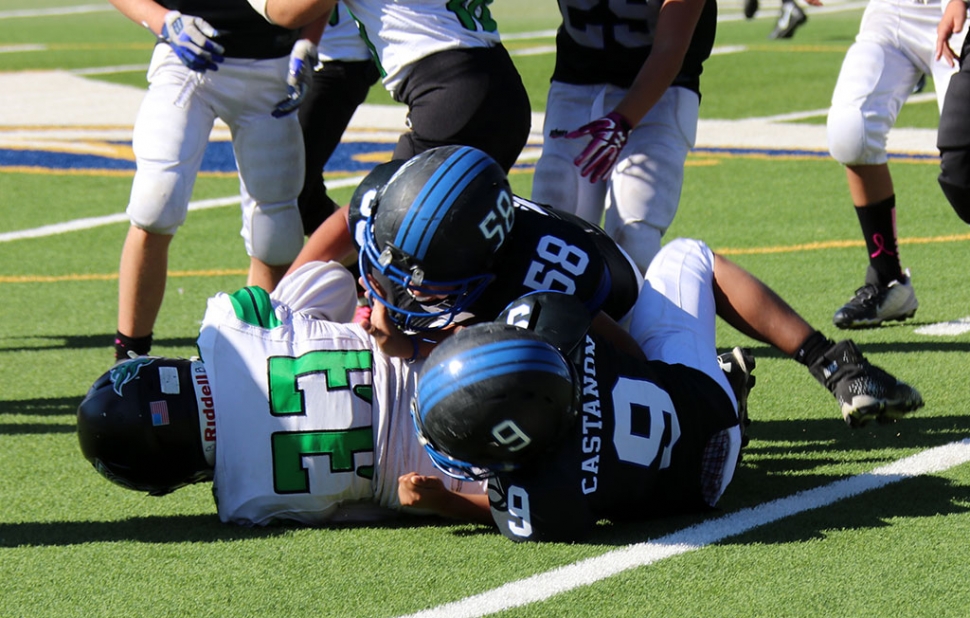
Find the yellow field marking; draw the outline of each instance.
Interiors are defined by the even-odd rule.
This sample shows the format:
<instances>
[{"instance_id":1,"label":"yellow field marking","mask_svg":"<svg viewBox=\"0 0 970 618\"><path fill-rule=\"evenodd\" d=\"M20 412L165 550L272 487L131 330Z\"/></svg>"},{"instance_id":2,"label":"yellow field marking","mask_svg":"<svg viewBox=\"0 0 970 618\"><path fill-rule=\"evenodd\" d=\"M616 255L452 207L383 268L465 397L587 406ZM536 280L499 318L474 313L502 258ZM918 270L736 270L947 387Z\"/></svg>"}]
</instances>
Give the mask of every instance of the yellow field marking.
<instances>
[{"instance_id":1,"label":"yellow field marking","mask_svg":"<svg viewBox=\"0 0 970 618\"><path fill-rule=\"evenodd\" d=\"M722 248L715 250L722 255L751 255L789 253L804 251L861 247L865 246L865 242L861 240L834 240L785 246L740 248ZM897 241L899 245L912 245L951 242L957 242L970 240L970 233L965 234L949 235L931 237L924 237L902 238Z\"/></svg>"},{"instance_id":2,"label":"yellow field marking","mask_svg":"<svg viewBox=\"0 0 970 618\"><path fill-rule=\"evenodd\" d=\"M38 275L4 276L0 276L0 283L51 283L85 281L109 281L118 279L118 273L98 274L78 274L72 274L52 276ZM249 272L244 269L212 269L208 270L184 271L169 271L167 276L171 278L190 277L239 276L246 276Z\"/></svg>"}]
</instances>

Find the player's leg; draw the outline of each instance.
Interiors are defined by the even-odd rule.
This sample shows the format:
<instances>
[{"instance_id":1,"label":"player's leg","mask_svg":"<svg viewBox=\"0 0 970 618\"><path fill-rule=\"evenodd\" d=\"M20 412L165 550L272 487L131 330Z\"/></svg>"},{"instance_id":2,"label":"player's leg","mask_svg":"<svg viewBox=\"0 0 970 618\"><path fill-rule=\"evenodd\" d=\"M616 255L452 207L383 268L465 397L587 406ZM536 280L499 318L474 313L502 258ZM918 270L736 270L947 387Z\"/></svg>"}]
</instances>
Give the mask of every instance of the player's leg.
<instances>
[{"instance_id":1,"label":"player's leg","mask_svg":"<svg viewBox=\"0 0 970 618\"><path fill-rule=\"evenodd\" d=\"M660 248L662 236L673 221L681 195L686 157L695 142L700 98L695 93L682 87L671 87L633 130L610 177L606 200L604 229L634 260L642 272L645 272L651 260Z\"/></svg>"},{"instance_id":2,"label":"player's leg","mask_svg":"<svg viewBox=\"0 0 970 618\"><path fill-rule=\"evenodd\" d=\"M246 66L225 66L220 69L220 78L233 81L224 88L219 108L220 116L231 128L233 139L233 148L240 176L242 223L241 235L244 239L247 253L251 259L248 283L271 291L300 251L304 242L303 228L296 200L303 185L305 168L302 134L298 118L294 115L276 118L264 112L285 96L286 58L254 62Z\"/></svg>"},{"instance_id":3,"label":"player's leg","mask_svg":"<svg viewBox=\"0 0 970 618\"><path fill-rule=\"evenodd\" d=\"M715 329L716 308L714 290L714 253L701 241L689 239L675 239L664 246L651 263L645 278L645 284L632 311L629 332L648 358L672 364L682 364L701 371L719 383L732 400L736 398L717 361Z\"/></svg>"},{"instance_id":4,"label":"player's leg","mask_svg":"<svg viewBox=\"0 0 970 618\"><path fill-rule=\"evenodd\" d=\"M607 180L591 183L588 178L583 178L574 161L588 145L588 140L568 139L553 136L579 128L605 115L609 110L605 108L606 87L599 85L576 85L553 81L547 96L547 105L544 119L542 153L536 164L531 193L531 200L574 214L595 225L601 226L605 204Z\"/></svg>"},{"instance_id":5,"label":"player's leg","mask_svg":"<svg viewBox=\"0 0 970 618\"><path fill-rule=\"evenodd\" d=\"M338 145L357 107L365 100L370 88L379 78L379 73L373 61L334 61L323 62L314 73L310 92L298 111L305 149L305 181L298 200L305 235L309 236L338 207L327 194L322 175L322 170Z\"/></svg>"},{"instance_id":6,"label":"player's leg","mask_svg":"<svg viewBox=\"0 0 970 618\"><path fill-rule=\"evenodd\" d=\"M398 100L408 105L408 117L411 131L401 136L394 153L394 159L406 159L431 148L444 145L465 145L477 148L487 153L507 171L514 165L529 136L531 124L531 112L528 96L520 77L505 48L500 45L488 48L454 49L433 54L418 61L395 95Z\"/></svg>"},{"instance_id":7,"label":"player's leg","mask_svg":"<svg viewBox=\"0 0 970 618\"><path fill-rule=\"evenodd\" d=\"M152 332L163 300L167 274L167 256L172 237L185 220L189 200L214 120L214 113L201 97L190 91L195 75L181 63L168 46L156 46L148 74L150 85L136 119L133 135L133 146L137 167L127 211L132 224L122 250L119 271L119 303L116 342L116 358L127 358L128 353L147 354L150 349Z\"/></svg>"},{"instance_id":8,"label":"player's leg","mask_svg":"<svg viewBox=\"0 0 970 618\"><path fill-rule=\"evenodd\" d=\"M866 243L869 265L866 281L849 302L835 313L833 322L841 328L878 325L887 320L902 320L913 315L918 305L907 273L903 271L899 258L895 218L895 195L887 161L886 140L902 106L922 72L910 59L897 48L882 41L873 33L869 38L859 37L846 54L833 95L827 122L829 149L833 158L845 165L850 194ZM880 24L884 16L867 11L862 24Z\"/></svg>"},{"instance_id":9,"label":"player's leg","mask_svg":"<svg viewBox=\"0 0 970 618\"><path fill-rule=\"evenodd\" d=\"M777 294L752 274L718 254L714 259L713 283L718 315L731 325L754 339L770 344L809 368L811 374L834 395L840 406L843 418L850 427L859 427L874 419L887 420L898 418L923 406L919 392L878 367L871 365L852 341L833 342L811 326Z\"/></svg>"}]
</instances>

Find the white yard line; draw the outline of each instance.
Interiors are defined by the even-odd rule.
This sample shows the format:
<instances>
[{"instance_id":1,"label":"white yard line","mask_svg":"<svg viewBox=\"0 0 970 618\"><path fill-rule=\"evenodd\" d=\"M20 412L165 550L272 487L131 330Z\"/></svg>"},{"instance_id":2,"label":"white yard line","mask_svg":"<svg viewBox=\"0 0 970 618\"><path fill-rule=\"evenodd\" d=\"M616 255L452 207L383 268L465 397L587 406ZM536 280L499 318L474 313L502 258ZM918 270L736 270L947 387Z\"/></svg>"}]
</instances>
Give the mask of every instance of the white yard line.
<instances>
[{"instance_id":1,"label":"white yard line","mask_svg":"<svg viewBox=\"0 0 970 618\"><path fill-rule=\"evenodd\" d=\"M48 225L35 228L4 233L0 233L0 243L48 236L93 228L116 223L128 222L129 218L124 212L111 215L78 219L62 223ZM240 196L233 196L194 201L189 203L189 210L194 211L240 204ZM356 176L335 180L327 180L328 188L340 188L358 185L364 176Z\"/></svg>"},{"instance_id":2,"label":"white yard line","mask_svg":"<svg viewBox=\"0 0 970 618\"><path fill-rule=\"evenodd\" d=\"M666 558L690 552L803 512L823 507L902 480L945 471L970 461L970 438L927 450L865 473L698 524L654 540L629 546L499 587L493 590L411 615L406 618L476 618L541 601L579 587L589 585L628 570L652 564Z\"/></svg>"},{"instance_id":3,"label":"white yard line","mask_svg":"<svg viewBox=\"0 0 970 618\"><path fill-rule=\"evenodd\" d=\"M101 4L82 5L63 7L55 7L43 9L35 9L13 10L0 11L0 19L57 16L111 11L115 10L112 5L105 3Z\"/></svg>"}]
</instances>

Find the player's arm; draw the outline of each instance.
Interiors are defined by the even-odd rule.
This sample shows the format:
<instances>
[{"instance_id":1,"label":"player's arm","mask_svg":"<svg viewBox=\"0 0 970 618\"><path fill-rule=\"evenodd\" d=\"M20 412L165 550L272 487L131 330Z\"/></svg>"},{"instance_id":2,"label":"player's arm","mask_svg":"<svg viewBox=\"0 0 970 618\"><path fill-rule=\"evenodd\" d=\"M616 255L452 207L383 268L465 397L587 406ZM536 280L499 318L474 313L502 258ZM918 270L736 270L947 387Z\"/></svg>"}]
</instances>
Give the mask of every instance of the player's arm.
<instances>
[{"instance_id":1,"label":"player's arm","mask_svg":"<svg viewBox=\"0 0 970 618\"><path fill-rule=\"evenodd\" d=\"M355 251L348 225L348 207L344 206L333 213L314 231L292 264L288 272L292 272L304 264L313 261L336 261L345 264L351 259Z\"/></svg>"},{"instance_id":2,"label":"player's arm","mask_svg":"<svg viewBox=\"0 0 970 618\"><path fill-rule=\"evenodd\" d=\"M121 13L136 23L143 25L156 35L160 35L164 24L165 15L170 10L152 0L110 0L111 4Z\"/></svg>"},{"instance_id":3,"label":"player's arm","mask_svg":"<svg viewBox=\"0 0 970 618\"><path fill-rule=\"evenodd\" d=\"M632 126L636 126L662 96L680 71L706 0L665 0L661 6L655 32L655 36L650 53L624 97L613 111L619 114Z\"/></svg>"},{"instance_id":4,"label":"player's arm","mask_svg":"<svg viewBox=\"0 0 970 618\"><path fill-rule=\"evenodd\" d=\"M286 28L297 29L322 18L328 19L338 0L249 0L250 5L269 22Z\"/></svg>"},{"instance_id":5,"label":"player's arm","mask_svg":"<svg viewBox=\"0 0 970 618\"><path fill-rule=\"evenodd\" d=\"M433 476L426 476L411 472L399 477L398 494L402 506L419 510L454 519L492 525L493 521L488 497L485 493L477 494L460 494L446 489L441 479Z\"/></svg>"}]
</instances>

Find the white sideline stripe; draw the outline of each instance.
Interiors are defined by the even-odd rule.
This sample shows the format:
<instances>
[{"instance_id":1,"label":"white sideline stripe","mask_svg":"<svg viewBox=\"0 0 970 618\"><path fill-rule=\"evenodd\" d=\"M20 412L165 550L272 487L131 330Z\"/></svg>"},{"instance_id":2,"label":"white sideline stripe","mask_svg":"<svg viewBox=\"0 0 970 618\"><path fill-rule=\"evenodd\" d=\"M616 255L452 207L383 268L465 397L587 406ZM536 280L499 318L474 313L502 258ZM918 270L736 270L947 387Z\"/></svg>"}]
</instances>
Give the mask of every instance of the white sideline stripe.
<instances>
[{"instance_id":1,"label":"white sideline stripe","mask_svg":"<svg viewBox=\"0 0 970 618\"><path fill-rule=\"evenodd\" d=\"M62 223L48 225L35 228L4 233L0 233L0 243L18 240L43 237L98 227L116 223L128 222L129 218L125 212L111 215L78 219ZM201 210L232 205L241 203L239 195L226 197L190 202L189 211ZM327 182L328 188L340 188L358 185L364 176L356 176Z\"/></svg>"},{"instance_id":2,"label":"white sideline stripe","mask_svg":"<svg viewBox=\"0 0 970 618\"><path fill-rule=\"evenodd\" d=\"M835 482L695 525L652 541L633 545L511 583L475 596L410 615L405 618L475 618L544 600L561 593L602 580L627 570L648 565L663 559L695 550L790 516L821 507L912 477L941 472L970 461L970 437L963 440L930 449L860 475Z\"/></svg>"},{"instance_id":3,"label":"white sideline stripe","mask_svg":"<svg viewBox=\"0 0 970 618\"><path fill-rule=\"evenodd\" d=\"M962 334L970 331L970 316L963 318L924 326L914 329L914 334L937 336L953 336Z\"/></svg>"},{"instance_id":4,"label":"white sideline stripe","mask_svg":"<svg viewBox=\"0 0 970 618\"><path fill-rule=\"evenodd\" d=\"M97 5L84 5L69 7L62 7L42 9L32 9L18 10L0 11L0 19L30 17L57 16L88 13L114 11L114 7L108 4L99 4Z\"/></svg>"}]
</instances>

